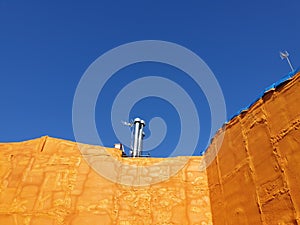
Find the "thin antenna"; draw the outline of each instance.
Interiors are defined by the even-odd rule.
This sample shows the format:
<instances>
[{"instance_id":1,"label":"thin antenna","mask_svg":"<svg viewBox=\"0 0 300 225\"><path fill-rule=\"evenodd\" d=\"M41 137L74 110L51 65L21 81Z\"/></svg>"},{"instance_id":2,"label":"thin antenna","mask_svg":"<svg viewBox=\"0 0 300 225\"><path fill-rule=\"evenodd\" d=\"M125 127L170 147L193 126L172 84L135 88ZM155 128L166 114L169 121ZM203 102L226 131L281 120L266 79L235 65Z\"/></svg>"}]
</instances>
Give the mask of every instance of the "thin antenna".
<instances>
[{"instance_id":1,"label":"thin antenna","mask_svg":"<svg viewBox=\"0 0 300 225\"><path fill-rule=\"evenodd\" d=\"M286 59L293 73L294 69L289 59L289 53L286 51L282 52L280 52L280 56L282 60Z\"/></svg>"},{"instance_id":2,"label":"thin antenna","mask_svg":"<svg viewBox=\"0 0 300 225\"><path fill-rule=\"evenodd\" d=\"M121 122L124 126L128 126L131 131L131 135L130 148L130 155L132 155L133 143L133 135L134 129L132 129L134 124L132 120L129 122L125 121L121 121Z\"/></svg>"},{"instance_id":3,"label":"thin antenna","mask_svg":"<svg viewBox=\"0 0 300 225\"><path fill-rule=\"evenodd\" d=\"M132 127L133 125L133 123L132 122L122 121L120 122L125 126L127 126Z\"/></svg>"}]
</instances>

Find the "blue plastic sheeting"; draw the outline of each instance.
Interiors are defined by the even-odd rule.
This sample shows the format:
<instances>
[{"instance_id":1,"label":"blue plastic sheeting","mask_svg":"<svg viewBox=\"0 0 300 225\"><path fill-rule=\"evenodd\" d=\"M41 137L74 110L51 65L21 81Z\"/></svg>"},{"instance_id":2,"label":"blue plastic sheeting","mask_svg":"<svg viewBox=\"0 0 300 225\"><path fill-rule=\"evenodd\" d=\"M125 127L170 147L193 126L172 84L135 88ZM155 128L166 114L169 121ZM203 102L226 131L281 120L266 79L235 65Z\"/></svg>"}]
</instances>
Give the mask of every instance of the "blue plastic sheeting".
<instances>
[{"instance_id":1,"label":"blue plastic sheeting","mask_svg":"<svg viewBox=\"0 0 300 225\"><path fill-rule=\"evenodd\" d=\"M231 117L230 118L225 124L226 124L231 120L238 116L242 113L248 111L251 106L264 96L267 92L272 91L273 91L278 87L284 83L287 82L292 79L292 78L296 73L300 72L300 68L299 68L292 72L291 72L287 75L279 80L268 87L262 92L261 92L259 96L247 106L241 109L237 112Z\"/></svg>"}]
</instances>

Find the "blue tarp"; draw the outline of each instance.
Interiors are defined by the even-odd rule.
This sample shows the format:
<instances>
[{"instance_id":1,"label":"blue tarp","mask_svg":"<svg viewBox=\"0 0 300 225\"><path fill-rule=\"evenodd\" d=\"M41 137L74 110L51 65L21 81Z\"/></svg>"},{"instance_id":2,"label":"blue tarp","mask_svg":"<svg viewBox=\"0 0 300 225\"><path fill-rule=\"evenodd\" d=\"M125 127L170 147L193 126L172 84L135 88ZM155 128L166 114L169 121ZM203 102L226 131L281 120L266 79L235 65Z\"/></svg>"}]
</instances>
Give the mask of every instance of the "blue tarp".
<instances>
[{"instance_id":1,"label":"blue tarp","mask_svg":"<svg viewBox=\"0 0 300 225\"><path fill-rule=\"evenodd\" d=\"M259 94L258 97L247 106L241 109L232 116L229 119L225 124L229 123L228 122L236 117L242 113L248 111L249 108L266 94L267 92L272 91L273 91L278 87L284 83L287 82L292 79L292 78L296 73L300 72L300 68L299 68L292 72L291 72L287 75L271 85L265 89L264 90L264 91Z\"/></svg>"}]
</instances>

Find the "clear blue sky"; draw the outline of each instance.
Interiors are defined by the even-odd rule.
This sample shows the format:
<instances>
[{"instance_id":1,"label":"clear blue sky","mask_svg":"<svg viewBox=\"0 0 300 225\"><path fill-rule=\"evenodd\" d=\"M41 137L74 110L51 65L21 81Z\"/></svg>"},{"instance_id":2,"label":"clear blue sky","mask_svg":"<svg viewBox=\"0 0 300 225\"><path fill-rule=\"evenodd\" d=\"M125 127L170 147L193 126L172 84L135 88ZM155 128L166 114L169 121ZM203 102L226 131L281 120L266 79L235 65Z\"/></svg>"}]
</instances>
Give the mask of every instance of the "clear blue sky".
<instances>
[{"instance_id":1,"label":"clear blue sky","mask_svg":"<svg viewBox=\"0 0 300 225\"><path fill-rule=\"evenodd\" d=\"M0 0L0 100L1 104L0 117L0 142L19 141L47 135L65 139L74 140L72 125L72 103L77 84L87 68L97 57L113 48L125 43L140 40L162 40L177 43L193 51L203 59L215 74L223 91L226 102L228 118L255 99L263 89L290 72L288 64L279 59L279 50L288 50L295 68L300 64L300 28L299 12L300 4L298 0L284 1L280 0L266 1L160 1L30 1ZM117 140L109 123L110 107L117 91L127 82L146 73L154 73L165 74L183 85L197 103L200 114L201 128L201 140L195 154L198 154L204 150L209 134L209 114L203 93L175 69L167 66L153 63L145 63L122 69L122 78L116 74L101 94L96 107L98 129L103 138L105 145L112 146ZM148 98L138 103L132 111L132 117L139 115L147 121L154 116L160 116L166 119L169 133L160 147L151 154L155 156L167 156L169 149L173 148L179 136L177 119L178 115L171 105L160 99Z\"/></svg>"}]
</instances>

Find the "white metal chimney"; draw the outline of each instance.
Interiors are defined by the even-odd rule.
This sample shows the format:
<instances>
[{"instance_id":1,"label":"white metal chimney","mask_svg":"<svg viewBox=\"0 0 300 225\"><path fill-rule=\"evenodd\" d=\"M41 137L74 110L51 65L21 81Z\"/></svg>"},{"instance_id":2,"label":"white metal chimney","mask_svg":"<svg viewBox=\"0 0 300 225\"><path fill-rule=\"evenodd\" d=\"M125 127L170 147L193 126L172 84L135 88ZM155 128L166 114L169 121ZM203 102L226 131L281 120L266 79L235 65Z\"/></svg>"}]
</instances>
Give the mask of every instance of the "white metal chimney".
<instances>
[{"instance_id":1,"label":"white metal chimney","mask_svg":"<svg viewBox=\"0 0 300 225\"><path fill-rule=\"evenodd\" d=\"M143 129L145 125L145 121L143 119L142 121L141 119L140 124L139 134L138 139L139 137L138 142L138 157L142 157L141 156L143 145L143 138L145 134L144 135Z\"/></svg>"},{"instance_id":2,"label":"white metal chimney","mask_svg":"<svg viewBox=\"0 0 300 225\"><path fill-rule=\"evenodd\" d=\"M142 145L144 134L143 129L145 126L145 121L140 119L141 118L136 118L134 121L134 131L133 142L132 157L140 157L142 152Z\"/></svg>"}]
</instances>

